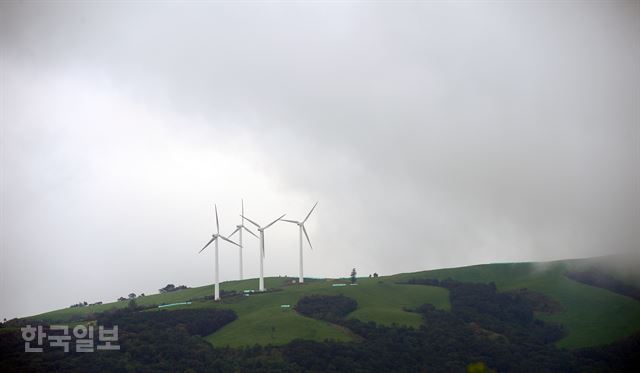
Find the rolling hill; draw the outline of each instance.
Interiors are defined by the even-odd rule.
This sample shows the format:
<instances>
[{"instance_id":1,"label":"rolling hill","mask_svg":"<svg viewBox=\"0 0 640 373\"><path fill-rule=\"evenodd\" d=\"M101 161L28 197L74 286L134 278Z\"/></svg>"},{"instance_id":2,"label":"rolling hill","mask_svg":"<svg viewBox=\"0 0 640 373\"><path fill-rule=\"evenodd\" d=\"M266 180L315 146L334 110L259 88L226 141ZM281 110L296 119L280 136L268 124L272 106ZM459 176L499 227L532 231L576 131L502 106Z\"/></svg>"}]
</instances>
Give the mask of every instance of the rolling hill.
<instances>
[{"instance_id":1,"label":"rolling hill","mask_svg":"<svg viewBox=\"0 0 640 373\"><path fill-rule=\"evenodd\" d=\"M525 288L545 295L559 304L559 309L550 314L538 313L537 317L543 320L563 324L569 333L556 344L560 347L573 348L602 345L630 335L640 329L640 301L597 287L577 282L565 276L566 271L577 266L596 265L596 261L591 259L562 261L543 263L503 263L434 270L373 278L359 278L356 286L331 286L337 283L345 283L349 281L336 279L310 280L303 285L290 283L291 277L266 278L267 293L254 293L247 296L242 295L243 290L256 287L257 279L222 283L221 288L225 292L236 291L239 295L227 297L217 303L203 298L212 294L213 286L206 286L137 298L138 305L157 305L191 301L191 304L169 307L165 309L227 308L236 312L238 319L204 338L215 346L243 346L257 344L284 344L296 339L350 341L358 338L346 329L328 322L302 316L292 308L300 298L311 294L332 295L342 294L357 300L358 308L347 317L387 325L402 325L414 327L421 325L421 315L406 311L428 302L443 311L450 308L448 290L441 287L401 284L413 278L450 279L466 282L495 283L499 292ZM127 301L99 305L58 310L30 317L30 319L48 322L80 322L91 319L95 313L115 308L126 307Z\"/></svg>"}]
</instances>

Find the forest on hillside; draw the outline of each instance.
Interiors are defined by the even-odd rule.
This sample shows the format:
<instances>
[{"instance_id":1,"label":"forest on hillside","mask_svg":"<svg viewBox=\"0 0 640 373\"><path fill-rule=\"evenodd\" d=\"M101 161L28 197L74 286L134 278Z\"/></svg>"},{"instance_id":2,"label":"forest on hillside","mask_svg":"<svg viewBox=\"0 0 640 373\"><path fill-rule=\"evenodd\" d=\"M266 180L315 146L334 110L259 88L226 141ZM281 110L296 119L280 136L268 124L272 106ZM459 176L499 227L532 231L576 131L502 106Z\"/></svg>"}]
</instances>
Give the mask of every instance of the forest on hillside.
<instances>
[{"instance_id":1,"label":"forest on hillside","mask_svg":"<svg viewBox=\"0 0 640 373\"><path fill-rule=\"evenodd\" d=\"M343 318L357 307L357 301L344 296L309 296L301 299L295 307L297 312L307 316L325 320L347 329L358 337L356 342L317 341L297 340L282 346L255 346L243 348L215 348L200 338L216 331L237 318L233 311L217 309L196 309L151 311L134 307L99 314L96 321L100 325L118 325L120 329L120 351L100 351L92 353L63 352L56 349L47 349L42 353L24 353L24 344L19 329L0 332L0 372L41 372L58 371L75 372L94 370L109 372L227 372L272 371L295 372L421 372L464 372L471 368L502 372L630 372L640 365L640 333L609 345L575 350L559 349L553 344L566 334L562 325L546 323L533 317L541 299L524 292L498 292L494 284L472 283L418 278L407 281L407 286L440 286L449 289L452 309L448 311L438 310L428 303L409 311L422 315L423 323L419 328L379 325Z\"/></svg>"}]
</instances>

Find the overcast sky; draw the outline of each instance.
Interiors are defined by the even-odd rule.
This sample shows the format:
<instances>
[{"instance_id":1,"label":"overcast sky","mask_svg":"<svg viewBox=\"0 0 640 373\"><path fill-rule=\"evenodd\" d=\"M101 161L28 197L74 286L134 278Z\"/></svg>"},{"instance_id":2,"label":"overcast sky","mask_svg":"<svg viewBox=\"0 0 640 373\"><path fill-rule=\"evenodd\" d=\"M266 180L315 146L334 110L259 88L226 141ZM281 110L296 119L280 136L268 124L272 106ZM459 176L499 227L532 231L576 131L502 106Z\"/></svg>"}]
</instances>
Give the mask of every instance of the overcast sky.
<instances>
[{"instance_id":1,"label":"overcast sky","mask_svg":"<svg viewBox=\"0 0 640 373\"><path fill-rule=\"evenodd\" d=\"M306 276L347 276L354 266L360 275L394 273L491 262L552 260L639 250L640 238L640 2L443 2L187 3L44 3L0 2L0 196L1 317L26 316L83 301L112 301L129 293L152 293L168 283L196 286L213 282L213 252L197 253L214 229L213 203L218 203L223 233L230 233L239 221L240 199L244 197L247 216L264 224L286 212L288 218L301 220L316 200L319 205L307 224L315 250L305 249ZM297 275L297 231L294 225L278 223L266 232L265 275ZM224 243L220 246L221 280L237 279L237 250ZM258 276L258 242L249 235L245 240L245 276Z\"/></svg>"}]
</instances>

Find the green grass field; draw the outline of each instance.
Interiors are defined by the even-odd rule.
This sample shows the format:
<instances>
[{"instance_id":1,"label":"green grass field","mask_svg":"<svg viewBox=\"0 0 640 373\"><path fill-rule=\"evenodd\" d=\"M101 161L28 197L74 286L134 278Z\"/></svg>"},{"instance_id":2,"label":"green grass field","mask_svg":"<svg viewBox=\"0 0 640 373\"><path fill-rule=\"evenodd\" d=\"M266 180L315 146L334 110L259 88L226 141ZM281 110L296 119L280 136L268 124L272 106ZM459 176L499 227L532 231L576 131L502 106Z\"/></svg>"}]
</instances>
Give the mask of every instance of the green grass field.
<instances>
[{"instance_id":1,"label":"green grass field","mask_svg":"<svg viewBox=\"0 0 640 373\"><path fill-rule=\"evenodd\" d=\"M139 305L158 305L193 300L193 304L173 307L167 309L218 307L232 309L237 313L238 319L205 338L215 346L238 346L258 344L284 344L296 338L319 340L330 339L342 341L354 340L355 336L348 331L333 324L298 315L292 308L281 308L281 304L294 306L301 297L312 294L335 295L342 294L358 301L358 308L347 317L387 325L397 324L416 327L421 324L420 315L402 310L429 303L440 309L446 310L450 308L447 289L435 287L397 284L412 278L452 278L460 281L483 282L494 282L500 291L521 288L526 288L543 293L559 302L563 309L552 315L539 315L542 319L563 324L567 327L570 335L558 342L558 346L572 348L603 344L631 334L640 329L640 302L599 288L581 284L567 278L563 274L567 267L578 261L566 261L541 264L525 263L493 264L401 274L386 277L358 279L358 286L333 287L331 281L319 280L310 281L302 285L287 285L288 277L266 278L266 288L279 290L272 292L232 298L216 303L201 298L213 294L213 286L198 287L165 294L150 295L136 300ZM54 311L31 317L48 322L63 322L80 317L91 318L93 313L126 306L128 302L116 302L108 304ZM257 279L226 282L221 285L221 289L240 291L256 287Z\"/></svg>"},{"instance_id":2,"label":"green grass field","mask_svg":"<svg viewBox=\"0 0 640 373\"><path fill-rule=\"evenodd\" d=\"M442 288L428 287L421 288L398 285L384 280L360 279L357 286L333 287L330 282L322 281L311 282L301 286L288 286L283 291L251 296L235 304L223 305L237 312L238 319L207 338L215 346L236 346L257 343L268 343L279 344L286 343L296 338L302 338L318 340L330 339L341 340L352 340L353 336L343 329L329 323L312 319L299 315L292 309L282 309L281 305L295 305L301 297L312 294L333 295L341 294L356 299L359 308L347 317L388 325L397 324L419 327L421 320L418 314L403 311L403 307L416 307L426 302L443 309L449 309L448 292ZM192 308L200 305L192 304Z\"/></svg>"}]
</instances>

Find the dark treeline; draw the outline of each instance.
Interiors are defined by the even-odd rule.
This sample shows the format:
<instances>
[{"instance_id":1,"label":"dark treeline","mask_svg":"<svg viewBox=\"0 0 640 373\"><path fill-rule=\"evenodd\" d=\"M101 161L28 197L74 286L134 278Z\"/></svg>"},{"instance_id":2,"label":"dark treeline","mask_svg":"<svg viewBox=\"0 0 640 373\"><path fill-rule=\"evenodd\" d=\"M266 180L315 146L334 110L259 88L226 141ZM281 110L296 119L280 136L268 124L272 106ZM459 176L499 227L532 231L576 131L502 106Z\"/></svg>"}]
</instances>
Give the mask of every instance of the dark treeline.
<instances>
[{"instance_id":1,"label":"dark treeline","mask_svg":"<svg viewBox=\"0 0 640 373\"><path fill-rule=\"evenodd\" d=\"M562 325L546 323L534 318L533 310L537 307L532 302L532 298L525 292L498 292L494 283L464 283L449 279L440 281L432 279L418 280L409 280L411 284L422 284L447 288L450 292L450 300L452 307L452 313L464 321L480 327L489 333L495 333L495 336L503 337L514 343L529 342L533 341L542 344L555 342L563 337L566 333Z\"/></svg>"},{"instance_id":2,"label":"dark treeline","mask_svg":"<svg viewBox=\"0 0 640 373\"><path fill-rule=\"evenodd\" d=\"M575 270L567 271L566 276L572 280L593 286L602 288L626 296L639 300L640 300L640 288L623 282L606 273L594 268L584 270Z\"/></svg>"},{"instance_id":3,"label":"dark treeline","mask_svg":"<svg viewBox=\"0 0 640 373\"><path fill-rule=\"evenodd\" d=\"M181 290L188 289L188 287L184 285L177 286L177 287L173 284L168 284L164 287L159 289L159 293L164 293L176 291Z\"/></svg>"},{"instance_id":4,"label":"dark treeline","mask_svg":"<svg viewBox=\"0 0 640 373\"><path fill-rule=\"evenodd\" d=\"M317 295L312 295L300 299L295 307L296 311L306 316L318 319L332 321L340 319L357 309L357 301L342 295L337 296Z\"/></svg>"},{"instance_id":5,"label":"dark treeline","mask_svg":"<svg viewBox=\"0 0 640 373\"><path fill-rule=\"evenodd\" d=\"M357 342L348 342L296 340L283 346L256 346L244 348L214 348L199 336L211 333L237 317L231 310L203 309L167 311L143 311L133 308L98 315L98 325L119 325L121 351L102 351L91 353L64 353L57 349L45 349L44 353L26 354L20 333L0 333L0 372L44 371L165 372L252 372L256 371L311 372L464 372L470 364L481 362L499 372L632 372L639 365L640 335L607 346L576 350L557 349L553 343L563 336L562 328L535 320L531 303L518 294L502 294L492 284L473 284L445 281L436 284L450 289L451 311L438 310L428 303L412 311L422 315L424 322L419 328L389 327L343 318L357 303L346 297L303 297L295 307L299 312L332 322L350 330L357 337ZM435 284L432 280L413 280L415 284L426 283Z\"/></svg>"},{"instance_id":6,"label":"dark treeline","mask_svg":"<svg viewBox=\"0 0 640 373\"><path fill-rule=\"evenodd\" d=\"M128 309L120 309L100 314L97 319L97 323L102 326L109 327L116 325L122 330L128 333L140 333L151 328L158 328L162 329L173 328L179 325L180 327L185 329L189 334L204 336L211 334L225 325L236 319L236 315L232 310L209 309L204 309L200 310L196 309L176 310L175 311L163 310L143 312L132 312Z\"/></svg>"},{"instance_id":7,"label":"dark treeline","mask_svg":"<svg viewBox=\"0 0 640 373\"><path fill-rule=\"evenodd\" d=\"M166 311L141 311L133 306L123 309L97 314L97 324L109 328L118 324L119 334L117 343L121 349L117 351L96 351L88 353L76 353L72 346L69 353L64 353L61 348L45 347L43 353L24 353L24 345L19 328L12 333L0 333L0 372L49 372L53 371L72 372L102 371L107 372L167 372L186 371L192 367L195 371L222 370L212 348L201 337L212 333L228 323L236 319L235 313L229 310L207 309ZM97 326L94 335L94 346L99 345Z\"/></svg>"}]
</instances>

